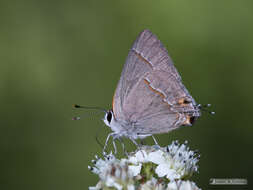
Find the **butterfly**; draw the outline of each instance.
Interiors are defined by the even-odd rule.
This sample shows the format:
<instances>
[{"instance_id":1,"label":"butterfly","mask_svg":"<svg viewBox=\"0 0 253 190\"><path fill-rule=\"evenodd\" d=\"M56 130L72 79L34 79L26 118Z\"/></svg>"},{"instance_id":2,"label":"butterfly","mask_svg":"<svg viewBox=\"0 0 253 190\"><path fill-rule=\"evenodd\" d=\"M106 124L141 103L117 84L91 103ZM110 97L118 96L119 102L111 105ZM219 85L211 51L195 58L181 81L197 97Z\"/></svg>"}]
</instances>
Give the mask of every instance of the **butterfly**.
<instances>
[{"instance_id":1,"label":"butterfly","mask_svg":"<svg viewBox=\"0 0 253 190\"><path fill-rule=\"evenodd\" d=\"M169 55L165 47L155 35L150 31L146 29L140 33L129 52L119 81L113 98L111 110L103 110L105 113L103 120L106 125L110 127L112 131L107 137L103 150L105 150L110 137L121 140L122 136L128 138L135 144L138 145L135 139L142 139L151 135L157 145L157 142L153 135L156 134L167 133L182 126L192 126L195 121L201 116L201 110L208 111L204 108L210 106L210 104L203 106L197 104L184 85L183 86L182 80ZM114 149L116 150L116 146L113 140ZM214 112L210 112L209 113L214 114Z\"/></svg>"},{"instance_id":2,"label":"butterfly","mask_svg":"<svg viewBox=\"0 0 253 190\"><path fill-rule=\"evenodd\" d=\"M183 84L181 78L170 57L166 49L157 37L148 30L144 30L139 35L130 50L114 95L111 110L107 111L103 120L106 125L110 127L113 132L109 134L106 143L111 135L115 139L125 137L130 139L136 144L135 139L142 138L156 134L167 133L172 130L176 129L183 125L186 126L191 126L201 114L200 110L201 106L197 104L186 88Z\"/></svg>"}]
</instances>

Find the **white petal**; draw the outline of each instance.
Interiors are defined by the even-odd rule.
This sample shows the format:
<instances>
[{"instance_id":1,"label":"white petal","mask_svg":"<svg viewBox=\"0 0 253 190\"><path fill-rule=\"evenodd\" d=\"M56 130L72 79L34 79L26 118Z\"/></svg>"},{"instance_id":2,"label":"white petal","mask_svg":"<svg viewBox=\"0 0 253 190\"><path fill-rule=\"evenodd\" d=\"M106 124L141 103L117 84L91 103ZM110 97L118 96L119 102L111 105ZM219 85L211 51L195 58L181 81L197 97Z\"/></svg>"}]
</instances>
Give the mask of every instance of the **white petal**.
<instances>
[{"instance_id":1,"label":"white petal","mask_svg":"<svg viewBox=\"0 0 253 190\"><path fill-rule=\"evenodd\" d=\"M168 183L167 188L166 190L178 190L178 189L177 185L175 181L171 181L173 182Z\"/></svg>"},{"instance_id":2,"label":"white petal","mask_svg":"<svg viewBox=\"0 0 253 190\"><path fill-rule=\"evenodd\" d=\"M118 190L122 190L123 187L119 184L116 182L115 181L112 177L108 177L106 181L106 186L110 187L114 187Z\"/></svg>"},{"instance_id":3,"label":"white petal","mask_svg":"<svg viewBox=\"0 0 253 190\"><path fill-rule=\"evenodd\" d=\"M148 157L146 151L142 150L138 151L135 155L138 162L147 162L148 161L147 158Z\"/></svg>"},{"instance_id":4,"label":"white petal","mask_svg":"<svg viewBox=\"0 0 253 190\"><path fill-rule=\"evenodd\" d=\"M198 190L199 189L195 184L195 183L188 181L182 181L181 186L180 184L179 190Z\"/></svg>"},{"instance_id":5,"label":"white petal","mask_svg":"<svg viewBox=\"0 0 253 190\"><path fill-rule=\"evenodd\" d=\"M157 151L149 153L148 158L148 160L156 164L165 164L166 162L166 158L165 160L164 153L160 150Z\"/></svg>"},{"instance_id":6,"label":"white petal","mask_svg":"<svg viewBox=\"0 0 253 190\"><path fill-rule=\"evenodd\" d=\"M135 189L134 185L127 185L127 190L135 190Z\"/></svg>"},{"instance_id":7,"label":"white petal","mask_svg":"<svg viewBox=\"0 0 253 190\"><path fill-rule=\"evenodd\" d=\"M123 189L122 185L121 185L117 183L115 183L114 186L117 190L122 190Z\"/></svg>"},{"instance_id":8,"label":"white petal","mask_svg":"<svg viewBox=\"0 0 253 190\"><path fill-rule=\"evenodd\" d=\"M180 174L179 174L174 170L171 169L170 172L169 171L166 177L171 181L175 180L176 179L180 179L181 175L180 177Z\"/></svg>"},{"instance_id":9,"label":"white petal","mask_svg":"<svg viewBox=\"0 0 253 190\"><path fill-rule=\"evenodd\" d=\"M160 183L156 185L155 186L155 190L164 190L164 185Z\"/></svg>"},{"instance_id":10,"label":"white petal","mask_svg":"<svg viewBox=\"0 0 253 190\"><path fill-rule=\"evenodd\" d=\"M136 157L135 156L131 156L128 160L129 162L133 164L137 164L138 162Z\"/></svg>"},{"instance_id":11,"label":"white petal","mask_svg":"<svg viewBox=\"0 0 253 190\"><path fill-rule=\"evenodd\" d=\"M115 183L116 183L112 177L108 177L106 180L106 186L113 187Z\"/></svg>"},{"instance_id":12,"label":"white petal","mask_svg":"<svg viewBox=\"0 0 253 190\"><path fill-rule=\"evenodd\" d=\"M131 172L132 172L133 176L138 176L136 175L140 174L142 165L140 162L138 165L129 165L129 167L128 167Z\"/></svg>"},{"instance_id":13,"label":"white petal","mask_svg":"<svg viewBox=\"0 0 253 190\"><path fill-rule=\"evenodd\" d=\"M154 189L152 185L145 183L146 184L142 184L140 189L143 190L150 190Z\"/></svg>"},{"instance_id":14,"label":"white petal","mask_svg":"<svg viewBox=\"0 0 253 190\"><path fill-rule=\"evenodd\" d=\"M161 164L159 165L158 165L155 171L156 173L159 177L163 177L169 173L171 173L171 171L169 170L171 170L169 165L167 164Z\"/></svg>"}]
</instances>

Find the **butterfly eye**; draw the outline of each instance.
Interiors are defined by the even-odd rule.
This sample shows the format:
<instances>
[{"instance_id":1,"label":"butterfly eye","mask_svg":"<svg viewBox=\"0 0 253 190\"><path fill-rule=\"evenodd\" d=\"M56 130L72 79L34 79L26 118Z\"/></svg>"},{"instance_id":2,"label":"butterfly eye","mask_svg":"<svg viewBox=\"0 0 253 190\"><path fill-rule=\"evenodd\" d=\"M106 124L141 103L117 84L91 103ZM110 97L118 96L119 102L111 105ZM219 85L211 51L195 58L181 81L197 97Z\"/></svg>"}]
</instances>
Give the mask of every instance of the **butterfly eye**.
<instances>
[{"instance_id":1,"label":"butterfly eye","mask_svg":"<svg viewBox=\"0 0 253 190\"><path fill-rule=\"evenodd\" d=\"M110 110L107 114L106 120L107 118L108 123L110 123L112 119L112 112Z\"/></svg>"}]
</instances>

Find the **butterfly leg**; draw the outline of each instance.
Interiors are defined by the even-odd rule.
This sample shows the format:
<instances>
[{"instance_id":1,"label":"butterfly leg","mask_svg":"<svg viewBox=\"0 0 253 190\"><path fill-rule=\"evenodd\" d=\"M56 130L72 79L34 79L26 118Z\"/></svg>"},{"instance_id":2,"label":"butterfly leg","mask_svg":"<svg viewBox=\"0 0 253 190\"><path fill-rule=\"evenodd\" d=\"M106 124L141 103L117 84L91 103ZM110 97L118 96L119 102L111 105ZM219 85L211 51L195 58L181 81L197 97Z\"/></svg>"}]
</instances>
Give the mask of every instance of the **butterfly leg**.
<instances>
[{"instance_id":1,"label":"butterfly leg","mask_svg":"<svg viewBox=\"0 0 253 190\"><path fill-rule=\"evenodd\" d=\"M113 138L113 141L112 141L114 149L114 153L116 156L117 152L117 147L115 142L115 138Z\"/></svg>"},{"instance_id":2,"label":"butterfly leg","mask_svg":"<svg viewBox=\"0 0 253 190\"><path fill-rule=\"evenodd\" d=\"M140 148L144 145L139 144L134 140L136 139L130 138L131 141L137 146L137 150L141 152L144 159L145 157L145 155L142 149Z\"/></svg>"},{"instance_id":3,"label":"butterfly leg","mask_svg":"<svg viewBox=\"0 0 253 190\"><path fill-rule=\"evenodd\" d=\"M114 133L109 133L106 139L105 144L103 149L103 153L105 153L105 151L108 144L108 142L111 136L113 136L114 135ZM114 141L113 142L114 142ZM114 143L115 144L115 143Z\"/></svg>"},{"instance_id":4,"label":"butterfly leg","mask_svg":"<svg viewBox=\"0 0 253 190\"><path fill-rule=\"evenodd\" d=\"M131 138L130 139L136 146L137 147L139 148L141 146L134 140L136 139Z\"/></svg>"},{"instance_id":5,"label":"butterfly leg","mask_svg":"<svg viewBox=\"0 0 253 190\"><path fill-rule=\"evenodd\" d=\"M122 139L123 138L118 138L119 142L120 141L122 148L123 151L126 156L128 156L128 154L125 148L125 145Z\"/></svg>"},{"instance_id":6,"label":"butterfly leg","mask_svg":"<svg viewBox=\"0 0 253 190\"><path fill-rule=\"evenodd\" d=\"M131 141L136 145L137 149L137 150L141 150L142 145L137 143L135 139L134 138L130 138ZM143 152L141 151L143 155L144 156Z\"/></svg>"},{"instance_id":7,"label":"butterfly leg","mask_svg":"<svg viewBox=\"0 0 253 190\"><path fill-rule=\"evenodd\" d=\"M152 137L155 144L155 146L160 147L157 141L153 135L150 137Z\"/></svg>"}]
</instances>

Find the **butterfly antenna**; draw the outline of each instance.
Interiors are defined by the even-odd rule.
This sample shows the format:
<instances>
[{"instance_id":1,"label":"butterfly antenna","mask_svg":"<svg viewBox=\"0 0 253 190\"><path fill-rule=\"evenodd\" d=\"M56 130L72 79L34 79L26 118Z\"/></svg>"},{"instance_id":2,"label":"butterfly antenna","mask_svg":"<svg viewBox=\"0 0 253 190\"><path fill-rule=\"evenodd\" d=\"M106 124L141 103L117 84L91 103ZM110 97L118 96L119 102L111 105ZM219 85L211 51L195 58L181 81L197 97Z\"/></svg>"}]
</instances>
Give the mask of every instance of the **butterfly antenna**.
<instances>
[{"instance_id":1,"label":"butterfly antenna","mask_svg":"<svg viewBox=\"0 0 253 190\"><path fill-rule=\"evenodd\" d=\"M82 106L77 104L73 104L72 106L73 108L84 109L91 109L104 112L106 113L107 111L106 109L99 107L98 107ZM95 137L96 141L101 148L105 148L104 147L100 141L99 140L98 136L98 132L96 132L96 136ZM80 116L76 116L78 117L73 117L72 120L80 120ZM94 112L91 114L95 114Z\"/></svg>"},{"instance_id":2,"label":"butterfly antenna","mask_svg":"<svg viewBox=\"0 0 253 190\"><path fill-rule=\"evenodd\" d=\"M211 104L207 104L203 105L199 104L196 106L201 110L209 113L209 114L213 115L216 113L213 111L211 111L206 108L211 107Z\"/></svg>"},{"instance_id":3,"label":"butterfly antenna","mask_svg":"<svg viewBox=\"0 0 253 190\"><path fill-rule=\"evenodd\" d=\"M92 109L104 112L107 112L107 110L103 108L99 107L94 107L86 106L82 106L77 104L73 104L72 106L73 108L86 109Z\"/></svg>"},{"instance_id":4,"label":"butterfly antenna","mask_svg":"<svg viewBox=\"0 0 253 190\"><path fill-rule=\"evenodd\" d=\"M108 111L104 109L99 107L92 107L86 106L82 106L75 104L72 105L73 108L84 109L92 109L97 111L101 111L106 113ZM79 116L75 116L77 117L73 117L72 120L79 120L82 118ZM92 115L98 113L96 112L91 112L90 114Z\"/></svg>"}]
</instances>

